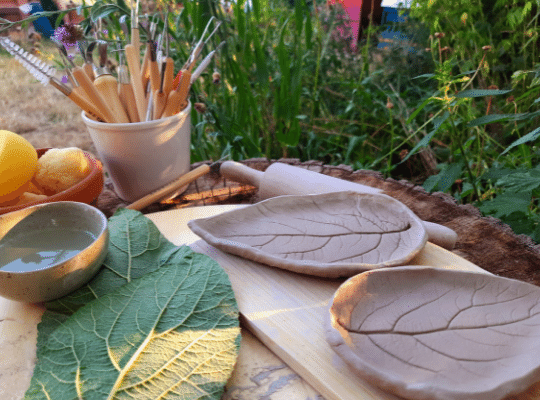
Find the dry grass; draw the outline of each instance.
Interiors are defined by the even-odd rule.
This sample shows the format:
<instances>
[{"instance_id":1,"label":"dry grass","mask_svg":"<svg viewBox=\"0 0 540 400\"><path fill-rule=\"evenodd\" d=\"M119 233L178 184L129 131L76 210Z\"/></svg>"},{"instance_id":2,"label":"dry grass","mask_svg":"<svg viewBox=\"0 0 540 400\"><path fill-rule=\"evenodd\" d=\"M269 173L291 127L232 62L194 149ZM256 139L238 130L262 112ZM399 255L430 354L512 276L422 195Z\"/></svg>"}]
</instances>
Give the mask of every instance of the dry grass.
<instances>
[{"instance_id":1,"label":"dry grass","mask_svg":"<svg viewBox=\"0 0 540 400\"><path fill-rule=\"evenodd\" d=\"M77 147L95 154L95 148L80 116L81 111L75 104L56 89L50 85L44 86L38 81L8 53L2 52L0 56L0 128L15 132L22 135L37 148L48 147ZM53 54L54 48L44 43L43 54L39 57L46 60L48 55Z\"/></svg>"}]
</instances>

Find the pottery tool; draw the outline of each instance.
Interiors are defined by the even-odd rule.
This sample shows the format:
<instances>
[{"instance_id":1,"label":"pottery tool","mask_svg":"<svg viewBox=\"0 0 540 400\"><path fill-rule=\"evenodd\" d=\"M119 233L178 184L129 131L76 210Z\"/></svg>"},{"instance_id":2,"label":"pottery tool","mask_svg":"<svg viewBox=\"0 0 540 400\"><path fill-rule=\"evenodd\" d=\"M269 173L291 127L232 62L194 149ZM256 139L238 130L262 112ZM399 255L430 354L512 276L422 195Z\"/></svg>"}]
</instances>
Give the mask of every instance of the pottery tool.
<instances>
[{"instance_id":1,"label":"pottery tool","mask_svg":"<svg viewBox=\"0 0 540 400\"><path fill-rule=\"evenodd\" d=\"M142 84L143 88L147 88L150 78L149 64L150 60L150 53L152 49L153 41L157 25L154 21L152 21L148 30L147 35L146 49L141 69L141 76Z\"/></svg>"},{"instance_id":2,"label":"pottery tool","mask_svg":"<svg viewBox=\"0 0 540 400\"><path fill-rule=\"evenodd\" d=\"M275 163L269 166L265 172L258 171L233 161L226 161L221 165L220 172L222 176L235 181L248 184L259 188L258 196L263 199L284 195L301 195L326 193L340 191L353 191L361 193L385 194L383 190L343 180L297 167L281 163ZM453 230L438 224L422 221L428 236L429 241L447 249L453 249L458 236Z\"/></svg>"},{"instance_id":3,"label":"pottery tool","mask_svg":"<svg viewBox=\"0 0 540 400\"><path fill-rule=\"evenodd\" d=\"M148 97L148 103L146 112L145 117L145 121L149 121L153 119L153 102L154 92L150 90L150 93Z\"/></svg>"},{"instance_id":4,"label":"pottery tool","mask_svg":"<svg viewBox=\"0 0 540 400\"><path fill-rule=\"evenodd\" d=\"M70 79L74 85L72 91L81 97L82 97L91 105L93 114L98 115L103 120L112 120L112 117L109 112L107 105L96 90L94 86L81 67L76 66L72 60L68 57L67 52L63 44L55 40L53 40L57 47L62 58L66 64L71 64L72 69L67 68Z\"/></svg>"},{"instance_id":5,"label":"pottery tool","mask_svg":"<svg viewBox=\"0 0 540 400\"><path fill-rule=\"evenodd\" d=\"M141 75L140 66L137 55L138 49L137 50L133 44L129 44L125 46L125 52L129 70L131 82L133 88L139 117L141 120L146 114L147 104L145 95L145 91L141 79Z\"/></svg>"},{"instance_id":6,"label":"pottery tool","mask_svg":"<svg viewBox=\"0 0 540 400\"><path fill-rule=\"evenodd\" d=\"M209 165L204 164L189 172L160 189L157 190L127 206L126 209L140 210L147 206L168 196L172 193L187 185L202 176L208 173L212 170L217 172L219 169L220 161L217 161Z\"/></svg>"},{"instance_id":7,"label":"pottery tool","mask_svg":"<svg viewBox=\"0 0 540 400\"><path fill-rule=\"evenodd\" d=\"M194 66L196 61L203 49L206 44L209 40L214 34L217 30L221 24L221 21L218 21L214 30L210 33L206 39L205 38L209 28L215 19L216 18L212 16L209 20L198 43L197 43L183 68L187 69L191 72Z\"/></svg>"},{"instance_id":8,"label":"pottery tool","mask_svg":"<svg viewBox=\"0 0 540 400\"><path fill-rule=\"evenodd\" d=\"M118 91L119 97L124 108L129 118L130 122L140 122L136 104L135 99L134 91L129 78L127 68L123 61L123 55L121 52L119 56L118 77Z\"/></svg>"},{"instance_id":9,"label":"pottery tool","mask_svg":"<svg viewBox=\"0 0 540 400\"><path fill-rule=\"evenodd\" d=\"M85 72L92 83L95 79L94 70L95 69L95 65L93 61L93 51L98 42L94 41L93 40L88 46L84 54L85 54L85 63L83 67L84 72Z\"/></svg>"},{"instance_id":10,"label":"pottery tool","mask_svg":"<svg viewBox=\"0 0 540 400\"><path fill-rule=\"evenodd\" d=\"M160 81L160 76L158 63L157 56L157 47L152 44L150 46L150 59L148 69L149 67L149 74L151 86L151 91L154 92L159 89Z\"/></svg>"},{"instance_id":11,"label":"pottery tool","mask_svg":"<svg viewBox=\"0 0 540 400\"><path fill-rule=\"evenodd\" d=\"M98 47L100 56L100 67L95 72L96 78L94 82L95 87L105 100L111 112L115 123L129 123L129 119L126 113L118 95L118 83L106 66L107 56L107 42L101 42Z\"/></svg>"},{"instance_id":12,"label":"pottery tool","mask_svg":"<svg viewBox=\"0 0 540 400\"><path fill-rule=\"evenodd\" d=\"M220 50L221 48L226 42L221 42L216 49L212 51L205 57L201 63L195 70L191 75L190 84L192 84L199 78L202 73L207 68L216 52Z\"/></svg>"},{"instance_id":13,"label":"pottery tool","mask_svg":"<svg viewBox=\"0 0 540 400\"><path fill-rule=\"evenodd\" d=\"M174 63L173 59L169 55L169 49L170 49L169 45L168 22L168 12L165 18L165 25L163 33L165 37L165 58L164 62L165 64L165 68L163 72L163 92L165 93L166 99L172 88L174 76Z\"/></svg>"},{"instance_id":14,"label":"pottery tool","mask_svg":"<svg viewBox=\"0 0 540 400\"><path fill-rule=\"evenodd\" d=\"M138 13L139 5L139 0L136 0L135 8L133 8L133 4L132 2L131 19L131 44L135 49L135 54L136 58L135 60L140 68L140 45Z\"/></svg>"},{"instance_id":15,"label":"pottery tool","mask_svg":"<svg viewBox=\"0 0 540 400\"><path fill-rule=\"evenodd\" d=\"M160 88L153 93L154 98L153 99L153 119L159 119L163 113L167 100L167 95L164 91L164 84L166 68L167 67L166 62L162 62L162 66Z\"/></svg>"},{"instance_id":16,"label":"pottery tool","mask_svg":"<svg viewBox=\"0 0 540 400\"><path fill-rule=\"evenodd\" d=\"M0 44L37 79L44 85L50 84L61 92L96 120L103 120L101 116L94 113L95 107L82 97L73 92L71 88L59 81L54 76L56 72L54 68L34 57L7 38L0 38Z\"/></svg>"},{"instance_id":17,"label":"pottery tool","mask_svg":"<svg viewBox=\"0 0 540 400\"><path fill-rule=\"evenodd\" d=\"M181 76L179 86L177 89L171 91L168 96L166 105L162 115L162 117L168 117L177 114L187 106L187 97L189 92L191 76L190 72L186 70L181 70Z\"/></svg>"}]
</instances>

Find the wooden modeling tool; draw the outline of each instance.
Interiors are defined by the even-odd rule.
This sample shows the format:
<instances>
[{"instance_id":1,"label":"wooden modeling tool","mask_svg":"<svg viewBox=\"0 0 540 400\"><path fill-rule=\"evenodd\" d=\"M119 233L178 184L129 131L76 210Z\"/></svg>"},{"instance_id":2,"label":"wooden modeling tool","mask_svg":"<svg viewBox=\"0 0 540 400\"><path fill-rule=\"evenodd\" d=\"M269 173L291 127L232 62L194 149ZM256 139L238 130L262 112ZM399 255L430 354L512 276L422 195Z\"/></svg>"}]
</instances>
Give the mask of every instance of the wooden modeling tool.
<instances>
[{"instance_id":1,"label":"wooden modeling tool","mask_svg":"<svg viewBox=\"0 0 540 400\"><path fill-rule=\"evenodd\" d=\"M123 61L123 56L121 53L119 57L118 76L118 92L120 100L129 118L130 122L140 122L134 94L133 88L129 79L127 68Z\"/></svg>"},{"instance_id":2,"label":"wooden modeling tool","mask_svg":"<svg viewBox=\"0 0 540 400\"><path fill-rule=\"evenodd\" d=\"M157 25L153 20L150 24L149 30L147 32L147 37L146 48L142 66L141 69L141 76L142 84L143 88L147 88L150 78L149 64L150 62L150 52L152 51L153 41Z\"/></svg>"},{"instance_id":3,"label":"wooden modeling tool","mask_svg":"<svg viewBox=\"0 0 540 400\"><path fill-rule=\"evenodd\" d=\"M88 45L88 46L84 54L85 62L83 68L84 71L92 83L95 79L94 71L95 67L95 66L93 62L93 51L98 42L94 41Z\"/></svg>"},{"instance_id":4,"label":"wooden modeling tool","mask_svg":"<svg viewBox=\"0 0 540 400\"><path fill-rule=\"evenodd\" d=\"M195 70L192 74L191 77L190 84L193 84L207 68L216 52L220 50L221 48L226 42L222 42L216 49L212 51L205 57L201 63Z\"/></svg>"},{"instance_id":5,"label":"wooden modeling tool","mask_svg":"<svg viewBox=\"0 0 540 400\"><path fill-rule=\"evenodd\" d=\"M167 97L170 92L171 92L173 83L174 75L174 61L169 55L169 45L168 22L168 12L166 13L164 29L163 33L165 37L165 68L163 74L163 91Z\"/></svg>"},{"instance_id":6,"label":"wooden modeling tool","mask_svg":"<svg viewBox=\"0 0 540 400\"><path fill-rule=\"evenodd\" d=\"M187 95L189 91L191 77L191 73L186 70L181 70L181 76L178 88L171 91L168 96L166 105L162 115L162 117L168 117L176 114L182 110L183 102L186 101L186 107L187 105Z\"/></svg>"},{"instance_id":7,"label":"wooden modeling tool","mask_svg":"<svg viewBox=\"0 0 540 400\"><path fill-rule=\"evenodd\" d=\"M94 82L95 87L105 100L110 109L113 120L116 123L129 123L129 119L126 113L118 95L118 83L106 66L107 56L107 42L101 42L98 47L100 56L100 67L95 72L96 78Z\"/></svg>"},{"instance_id":8,"label":"wooden modeling tool","mask_svg":"<svg viewBox=\"0 0 540 400\"><path fill-rule=\"evenodd\" d=\"M93 114L98 116L101 119L105 121L111 121L112 117L107 106L82 68L75 65L69 58L66 50L63 44L56 41L54 41L64 61L72 65L72 70L67 69L72 78L71 79L74 85L72 91L77 95L85 99L88 103Z\"/></svg>"},{"instance_id":9,"label":"wooden modeling tool","mask_svg":"<svg viewBox=\"0 0 540 400\"><path fill-rule=\"evenodd\" d=\"M92 105L82 97L73 92L71 88L60 82L54 77L55 73L55 69L34 57L32 56L10 40L6 38L0 38L0 44L11 54L35 77L44 85L50 84L59 90L95 120L101 120L100 116L96 115L93 111Z\"/></svg>"},{"instance_id":10,"label":"wooden modeling tool","mask_svg":"<svg viewBox=\"0 0 540 400\"><path fill-rule=\"evenodd\" d=\"M361 193L384 194L383 190L347 181L286 164L276 162L269 166L265 172L258 171L233 161L226 161L221 165L220 172L222 176L235 181L249 184L259 188L258 196L263 199L284 195L297 195L316 194L343 191L353 191ZM439 224L423 221L424 228L428 234L428 241L450 250L454 247L458 235L452 230Z\"/></svg>"},{"instance_id":11,"label":"wooden modeling tool","mask_svg":"<svg viewBox=\"0 0 540 400\"><path fill-rule=\"evenodd\" d=\"M218 172L221 160L219 160L209 165L204 164L189 172L160 189L157 190L127 206L126 209L140 210L157 201L164 199L184 186L192 182L211 171Z\"/></svg>"},{"instance_id":12,"label":"wooden modeling tool","mask_svg":"<svg viewBox=\"0 0 540 400\"><path fill-rule=\"evenodd\" d=\"M136 0L135 8L133 8L133 4L132 2L131 19L131 44L135 49L135 60L140 68L140 44L139 27L138 29L139 23L138 13L139 5L139 0Z\"/></svg>"},{"instance_id":13,"label":"wooden modeling tool","mask_svg":"<svg viewBox=\"0 0 540 400\"><path fill-rule=\"evenodd\" d=\"M154 95L153 102L153 119L160 119L165 107L167 100L167 95L163 90L165 74L166 64L164 61L162 64L162 68L160 88L152 94Z\"/></svg>"}]
</instances>

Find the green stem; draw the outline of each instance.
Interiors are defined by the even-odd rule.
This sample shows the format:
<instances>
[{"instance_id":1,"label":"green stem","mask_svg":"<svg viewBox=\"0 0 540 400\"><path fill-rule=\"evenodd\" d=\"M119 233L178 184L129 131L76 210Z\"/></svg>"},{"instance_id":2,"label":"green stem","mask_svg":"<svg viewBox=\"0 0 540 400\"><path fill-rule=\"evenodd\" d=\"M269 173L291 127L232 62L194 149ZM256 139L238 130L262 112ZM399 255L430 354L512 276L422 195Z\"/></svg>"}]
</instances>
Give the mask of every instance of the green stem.
<instances>
[{"instance_id":1,"label":"green stem","mask_svg":"<svg viewBox=\"0 0 540 400\"><path fill-rule=\"evenodd\" d=\"M451 109L448 107L450 123L453 133L453 135L457 143L462 155L465 160L466 168L473 188L474 193L478 199L479 197L479 193L478 189L476 185L476 180L469 164L469 160L466 154L461 136L457 131ZM454 141L451 142L454 143ZM453 148L453 143L452 146Z\"/></svg>"}]
</instances>

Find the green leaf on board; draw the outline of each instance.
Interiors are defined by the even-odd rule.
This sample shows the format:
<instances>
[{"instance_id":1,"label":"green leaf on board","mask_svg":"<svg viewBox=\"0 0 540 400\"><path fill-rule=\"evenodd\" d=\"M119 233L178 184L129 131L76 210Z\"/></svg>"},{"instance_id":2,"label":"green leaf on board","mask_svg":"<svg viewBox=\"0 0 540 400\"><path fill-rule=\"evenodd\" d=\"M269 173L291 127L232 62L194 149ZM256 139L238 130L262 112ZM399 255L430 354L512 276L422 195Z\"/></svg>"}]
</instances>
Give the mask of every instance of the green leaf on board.
<instances>
[{"instance_id":1,"label":"green leaf on board","mask_svg":"<svg viewBox=\"0 0 540 400\"><path fill-rule=\"evenodd\" d=\"M505 154L510 150L515 147L528 142L536 140L540 135L540 127L535 129L519 139L515 141L508 147L507 147L501 155Z\"/></svg>"},{"instance_id":2,"label":"green leaf on board","mask_svg":"<svg viewBox=\"0 0 540 400\"><path fill-rule=\"evenodd\" d=\"M84 399L88 400L119 399L220 399L226 382L232 372L238 352L240 337L237 305L227 275L216 262L206 256L192 252L181 257L176 257L167 264L89 303L58 325L57 314L46 312L44 320L39 326L37 362L25 399Z\"/></svg>"},{"instance_id":3,"label":"green leaf on board","mask_svg":"<svg viewBox=\"0 0 540 400\"><path fill-rule=\"evenodd\" d=\"M215 261L204 255L195 253L186 246L178 248L164 238L150 220L137 211L121 209L109 221L112 256L107 258L108 264L98 273L101 279L89 286L95 290L92 301L85 288L75 300L46 303L49 307L38 326L37 362L30 387L26 394L27 399L100 399L113 398L162 399L178 398L180 393L184 399L219 399L236 361L240 338L237 304L227 275ZM90 301L83 308L79 302L88 297ZM120 280L115 279L111 271L122 275ZM132 256L125 259L126 252Z\"/></svg>"},{"instance_id":4,"label":"green leaf on board","mask_svg":"<svg viewBox=\"0 0 540 400\"><path fill-rule=\"evenodd\" d=\"M478 207L482 212L493 215L498 218L509 215L515 212L527 213L532 199L532 192L527 192L516 193L510 192L506 192L499 195L492 200L485 201Z\"/></svg>"},{"instance_id":5,"label":"green leaf on board","mask_svg":"<svg viewBox=\"0 0 540 400\"><path fill-rule=\"evenodd\" d=\"M461 92L454 96L460 98L469 98L489 96L500 95L509 93L513 90L511 89L506 90L478 89L472 89Z\"/></svg>"},{"instance_id":6,"label":"green leaf on board","mask_svg":"<svg viewBox=\"0 0 540 400\"><path fill-rule=\"evenodd\" d=\"M109 220L110 242L107 256L101 269L89 283L69 295L58 300L47 303L47 309L66 314L70 314L89 302L154 270L169 262L174 256L183 254L190 251L188 247L178 247L166 240L151 220L139 212L126 209L119 209Z\"/></svg>"}]
</instances>

